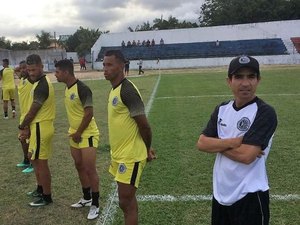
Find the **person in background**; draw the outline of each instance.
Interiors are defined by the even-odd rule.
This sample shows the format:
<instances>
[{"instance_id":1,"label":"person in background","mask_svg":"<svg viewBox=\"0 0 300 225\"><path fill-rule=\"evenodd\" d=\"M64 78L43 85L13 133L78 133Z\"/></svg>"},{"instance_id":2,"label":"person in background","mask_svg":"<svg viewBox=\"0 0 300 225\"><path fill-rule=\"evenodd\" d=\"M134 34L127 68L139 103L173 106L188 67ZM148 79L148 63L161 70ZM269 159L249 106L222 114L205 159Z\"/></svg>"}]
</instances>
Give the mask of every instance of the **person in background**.
<instances>
[{"instance_id":1,"label":"person in background","mask_svg":"<svg viewBox=\"0 0 300 225\"><path fill-rule=\"evenodd\" d=\"M4 119L8 119L8 103L10 100L11 104L12 112L12 116L14 119L16 115L15 104L15 90L14 73L14 69L10 67L9 66L9 60L7 59L3 59L3 68L0 72L0 80L2 80L2 95L3 103Z\"/></svg>"},{"instance_id":2,"label":"person in background","mask_svg":"<svg viewBox=\"0 0 300 225\"><path fill-rule=\"evenodd\" d=\"M127 59L125 62L125 68L124 73L125 71L125 76L128 76L129 75L130 61Z\"/></svg>"},{"instance_id":3,"label":"person in background","mask_svg":"<svg viewBox=\"0 0 300 225\"><path fill-rule=\"evenodd\" d=\"M141 73L144 74L144 70L142 70L143 62L142 58L141 60L140 58L138 63L137 63L139 67L139 74L138 72L139 76Z\"/></svg>"}]
</instances>

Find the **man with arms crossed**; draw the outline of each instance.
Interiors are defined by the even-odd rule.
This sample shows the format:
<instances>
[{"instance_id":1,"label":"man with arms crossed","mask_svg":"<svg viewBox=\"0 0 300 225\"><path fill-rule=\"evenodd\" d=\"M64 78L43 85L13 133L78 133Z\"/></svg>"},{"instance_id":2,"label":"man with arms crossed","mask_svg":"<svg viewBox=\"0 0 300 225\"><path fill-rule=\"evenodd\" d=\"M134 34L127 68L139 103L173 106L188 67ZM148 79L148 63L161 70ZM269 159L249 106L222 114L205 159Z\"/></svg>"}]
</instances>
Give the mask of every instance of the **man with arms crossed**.
<instances>
[{"instance_id":1,"label":"man with arms crossed","mask_svg":"<svg viewBox=\"0 0 300 225\"><path fill-rule=\"evenodd\" d=\"M51 188L51 175L48 164L48 160L52 154L52 141L54 133L54 128L53 124L55 117L55 100L53 87L48 77L43 72L43 65L40 56L33 53L26 58L27 69L30 79L34 82L30 98L31 105L23 121L19 126L20 134L20 139L23 140L29 137L29 159L30 157L33 165L37 181L37 190L27 193L34 197L39 197L39 199L33 202L29 203L29 205L34 207L47 205L52 203Z\"/></svg>"},{"instance_id":2,"label":"man with arms crossed","mask_svg":"<svg viewBox=\"0 0 300 225\"><path fill-rule=\"evenodd\" d=\"M277 126L277 117L273 108L262 100L256 96L256 89L260 81L260 75L259 64L255 58L248 56L242 56L233 59L229 65L227 82L234 96L233 100L222 103L216 107L206 127L200 136L197 145L199 150L210 153L217 153L213 171L213 190L212 213L212 225L265 225L269 224L269 188L266 169L266 162L270 149L274 132Z\"/></svg>"},{"instance_id":3,"label":"man with arms crossed","mask_svg":"<svg viewBox=\"0 0 300 225\"><path fill-rule=\"evenodd\" d=\"M126 225L134 225L138 224L138 206L136 196L136 191L138 187L141 175L147 160L150 161L155 158L154 152L151 147L152 134L150 126L145 115L144 106L141 96L138 90L132 82L125 78L124 71L125 59L120 50L110 50L105 53L103 63L104 75L106 79L110 81L112 88L109 95L108 106L108 115L109 137L112 161L109 169L110 173L114 176L118 186L119 205L123 212Z\"/></svg>"},{"instance_id":4,"label":"man with arms crossed","mask_svg":"<svg viewBox=\"0 0 300 225\"><path fill-rule=\"evenodd\" d=\"M58 81L66 84L65 95L65 105L70 126L68 131L69 135L69 140L71 152L79 177L81 184L83 193L83 197L78 202L70 206L74 208L80 208L86 206L90 206L90 210L87 219L94 219L98 217L99 213L99 179L96 167L96 155L99 139L99 131L93 115L93 106L92 93L89 87L75 77L74 72L74 64L69 60L66 59L58 61L55 65L56 69L55 75Z\"/></svg>"}]
</instances>

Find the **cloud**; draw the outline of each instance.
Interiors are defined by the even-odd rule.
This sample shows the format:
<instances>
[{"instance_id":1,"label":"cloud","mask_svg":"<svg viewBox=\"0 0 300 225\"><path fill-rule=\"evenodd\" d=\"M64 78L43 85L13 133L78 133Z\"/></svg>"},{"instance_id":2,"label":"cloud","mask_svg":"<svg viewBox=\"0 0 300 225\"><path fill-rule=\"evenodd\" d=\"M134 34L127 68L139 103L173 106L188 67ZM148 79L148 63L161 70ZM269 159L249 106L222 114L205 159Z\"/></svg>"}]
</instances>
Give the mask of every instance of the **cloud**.
<instances>
[{"instance_id":1,"label":"cloud","mask_svg":"<svg viewBox=\"0 0 300 225\"><path fill-rule=\"evenodd\" d=\"M128 31L127 29L129 26L133 28L146 22L153 24L153 20L162 16L165 19L172 15L181 21L185 20L192 22L198 22L200 8L204 0L172 0L167 1L155 0L112 0L108 1L100 0L63 0L41 1L38 3L34 0L19 1L17 0L10 0L11 5L16 5L12 11L8 10L2 10L1 15L5 20L0 21L1 35L10 40L20 41L25 40L35 39L35 35L41 33L41 30L52 33L56 32L57 35L64 34L73 34L80 26L91 29L99 29L100 31L121 32Z\"/></svg>"}]
</instances>

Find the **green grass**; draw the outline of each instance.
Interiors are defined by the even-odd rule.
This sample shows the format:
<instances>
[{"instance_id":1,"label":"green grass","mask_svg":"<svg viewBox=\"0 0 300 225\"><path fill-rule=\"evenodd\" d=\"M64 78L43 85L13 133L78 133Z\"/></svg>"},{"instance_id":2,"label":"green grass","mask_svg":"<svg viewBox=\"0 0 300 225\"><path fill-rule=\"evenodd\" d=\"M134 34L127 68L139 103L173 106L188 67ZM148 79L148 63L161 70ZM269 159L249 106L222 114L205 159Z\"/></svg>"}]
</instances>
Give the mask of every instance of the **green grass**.
<instances>
[{"instance_id":1,"label":"green grass","mask_svg":"<svg viewBox=\"0 0 300 225\"><path fill-rule=\"evenodd\" d=\"M161 80L148 117L153 131L153 144L158 156L157 160L147 165L140 184L138 195L170 195L174 196L191 195L210 195L212 191L212 169L214 161L214 155L197 151L195 145L200 133L206 124L212 111L217 104L228 99L231 93L226 84L226 68L219 69L196 70L185 73L184 71L162 72ZM0 191L1 195L0 208L0 224L18 224L22 225L43 224L47 225L66 224L96 224L96 221L87 221L86 216L89 208L77 210L70 209L69 205L77 201L81 194L80 184L70 155L67 138L67 120L63 102L64 84L55 84L57 111L57 117L55 123L54 152L53 157L50 161L50 167L52 174L53 204L43 208L30 208L27 204L32 200L24 194L35 187L35 179L33 174L24 175L15 165L22 160L22 154L21 147L17 139L17 120L0 120L2 131L0 135L1 156L0 173L1 180ZM288 67L270 67L262 68L262 80L258 90L258 95L276 108L279 123L267 164L271 190L271 194L300 194L299 164L300 158L298 137L300 124L299 116L300 100L300 66L290 66ZM139 205L139 217L141 225L205 225L210 224L210 201L141 201ZM109 82L102 80L95 81L84 81L92 88L94 99L94 114L101 133L101 143L97 156L97 167L100 175L101 209L106 205L108 197L112 190L112 178L107 171L110 161L107 131L107 99L110 87ZM287 201L279 201L271 200L271 225L297 225L300 220L299 210L300 206L299 200ZM131 78L139 88L146 104L154 88L158 75ZM114 218L114 225L123 224L123 215L119 208ZM296 95L278 95L280 94L298 94Z\"/></svg>"}]
</instances>

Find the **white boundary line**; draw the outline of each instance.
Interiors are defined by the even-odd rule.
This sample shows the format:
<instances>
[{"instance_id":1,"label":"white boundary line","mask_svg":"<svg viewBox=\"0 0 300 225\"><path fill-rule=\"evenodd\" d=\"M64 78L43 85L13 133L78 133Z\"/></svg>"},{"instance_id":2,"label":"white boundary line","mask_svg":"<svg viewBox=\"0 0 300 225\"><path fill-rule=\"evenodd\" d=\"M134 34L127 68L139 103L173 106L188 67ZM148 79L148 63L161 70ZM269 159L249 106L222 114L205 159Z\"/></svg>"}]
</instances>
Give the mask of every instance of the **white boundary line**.
<instances>
[{"instance_id":1,"label":"white boundary line","mask_svg":"<svg viewBox=\"0 0 300 225\"><path fill-rule=\"evenodd\" d=\"M154 98L158 100L167 99L173 99L190 98L203 98L220 97L231 97L234 95L200 95L196 96L170 96L160 97ZM283 93L279 94L258 94L258 96L299 96L300 94L300 93L296 93L286 94Z\"/></svg>"},{"instance_id":2,"label":"white boundary line","mask_svg":"<svg viewBox=\"0 0 300 225\"><path fill-rule=\"evenodd\" d=\"M183 195L179 196L167 195L141 195L137 196L138 201L143 202L176 202L195 201L211 201L212 199L212 195ZM270 195L270 199L272 200L281 201L296 201L300 200L300 195L296 194L289 194L281 195L273 194L275 195Z\"/></svg>"},{"instance_id":3,"label":"white boundary line","mask_svg":"<svg viewBox=\"0 0 300 225\"><path fill-rule=\"evenodd\" d=\"M198 201L211 201L212 199L212 195L183 195L179 196L169 195L138 195L137 198L138 202L179 202ZM270 199L276 201L299 201L300 199L300 195L298 194L287 194L283 195L273 194L274 195L270 195ZM118 197L115 197L114 201L118 201Z\"/></svg>"},{"instance_id":4,"label":"white boundary line","mask_svg":"<svg viewBox=\"0 0 300 225\"><path fill-rule=\"evenodd\" d=\"M115 182L113 182L112 185L112 191L109 195L109 197L107 201L107 203L97 221L96 225L106 225L112 224L113 220L114 220L114 216L117 210L117 204L118 200L117 193L117 186ZM159 84L160 83L161 75L159 75L155 85L145 109L146 116L148 116L149 113L153 103Z\"/></svg>"}]
</instances>

